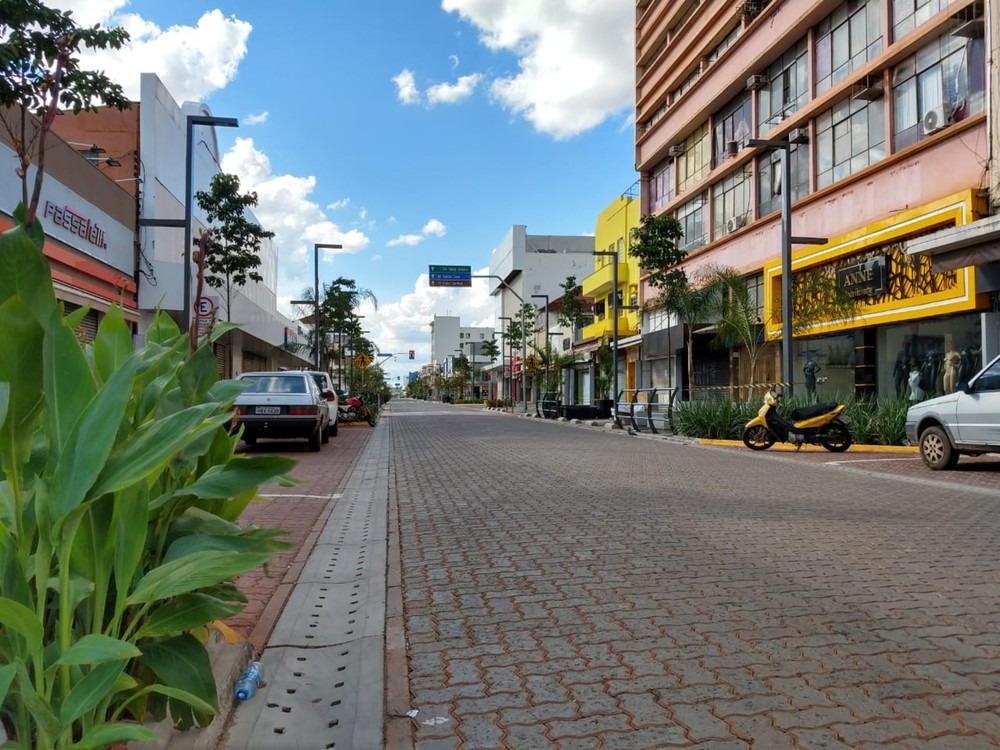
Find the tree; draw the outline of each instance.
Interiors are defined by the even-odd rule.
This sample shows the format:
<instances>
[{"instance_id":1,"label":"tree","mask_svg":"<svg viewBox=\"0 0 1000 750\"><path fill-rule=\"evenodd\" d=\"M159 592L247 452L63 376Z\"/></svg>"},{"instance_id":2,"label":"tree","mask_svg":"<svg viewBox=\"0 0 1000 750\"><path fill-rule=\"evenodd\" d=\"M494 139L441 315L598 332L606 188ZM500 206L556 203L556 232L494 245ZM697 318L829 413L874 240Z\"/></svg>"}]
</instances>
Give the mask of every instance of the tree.
<instances>
[{"instance_id":1,"label":"tree","mask_svg":"<svg viewBox=\"0 0 1000 750\"><path fill-rule=\"evenodd\" d=\"M693 398L695 393L693 350L694 346L693 335L695 325L715 319L722 311L722 290L718 284L713 283L713 276L709 273L702 273L693 281L689 281L686 273L680 270L679 275L672 277L668 283L667 291L661 295L657 306L676 316L684 326L686 337L688 388L688 397Z\"/></svg>"},{"instance_id":2,"label":"tree","mask_svg":"<svg viewBox=\"0 0 1000 750\"><path fill-rule=\"evenodd\" d=\"M484 340L480 345L480 352L486 356L491 364L496 361L496 360L500 354L499 346L494 339Z\"/></svg>"},{"instance_id":3,"label":"tree","mask_svg":"<svg viewBox=\"0 0 1000 750\"><path fill-rule=\"evenodd\" d=\"M320 294L320 313L318 321L312 320L312 326L319 325L321 361L331 362L335 359L340 360L345 343L361 336L360 318L354 311L362 302L370 301L377 310L379 302L372 291L358 286L355 280L343 277L339 277L332 282L323 284ZM297 350L308 354L311 359L316 360L315 343L315 336L310 336L307 343L296 345ZM312 304L314 297L314 287L308 287L302 291L302 299Z\"/></svg>"},{"instance_id":4,"label":"tree","mask_svg":"<svg viewBox=\"0 0 1000 750\"><path fill-rule=\"evenodd\" d=\"M630 255L638 259L641 269L649 274L647 280L650 286L656 290L660 299L652 301L652 306L659 307L658 302L674 294L676 289L683 291L687 285L687 277L685 271L676 267L686 256L686 252L679 248L679 242L683 237L683 229L679 221L671 215L647 215L642 217L639 228L633 230L629 250Z\"/></svg>"},{"instance_id":5,"label":"tree","mask_svg":"<svg viewBox=\"0 0 1000 750\"><path fill-rule=\"evenodd\" d=\"M571 275L567 277L561 286L563 293L561 299L558 320L559 324L573 331L574 334L593 317L589 309L589 305L582 295L582 287L577 281L576 277Z\"/></svg>"},{"instance_id":6,"label":"tree","mask_svg":"<svg viewBox=\"0 0 1000 750\"><path fill-rule=\"evenodd\" d=\"M243 194L239 193L240 183L238 176L218 172L211 180L209 191L199 191L194 195L199 206L205 213L209 223L218 222L218 226L211 227L211 237L204 250L204 258L199 258L199 263L204 265L204 280L211 287L223 290L225 297L226 321L231 323L232 297L234 288L245 286L249 280L260 282L264 278L256 271L262 262L259 254L262 241L274 237L273 232L262 229L260 225L247 217L248 210L258 204L256 192ZM232 373L231 350L230 346L228 369Z\"/></svg>"},{"instance_id":7,"label":"tree","mask_svg":"<svg viewBox=\"0 0 1000 750\"><path fill-rule=\"evenodd\" d=\"M49 8L37 0L0 0L0 123L13 143L18 162L16 171L21 183L21 201L25 209L25 226L32 226L36 214L44 171L47 135L60 108L78 112L95 110L98 103L124 110L131 106L122 89L102 72L86 70L80 67L78 56L81 49L97 50L120 49L129 39L128 33L122 28L80 27L69 12ZM29 168L34 163L37 168L33 189L29 198Z\"/></svg>"}]
</instances>

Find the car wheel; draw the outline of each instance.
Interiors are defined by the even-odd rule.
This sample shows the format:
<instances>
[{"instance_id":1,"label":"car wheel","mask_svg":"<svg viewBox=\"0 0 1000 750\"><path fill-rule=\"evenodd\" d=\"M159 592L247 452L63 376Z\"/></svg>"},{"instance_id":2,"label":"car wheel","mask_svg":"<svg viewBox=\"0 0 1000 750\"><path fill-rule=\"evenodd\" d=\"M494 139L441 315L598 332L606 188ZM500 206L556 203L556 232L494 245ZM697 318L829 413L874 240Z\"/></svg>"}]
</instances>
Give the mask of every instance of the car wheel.
<instances>
[{"instance_id":1,"label":"car wheel","mask_svg":"<svg viewBox=\"0 0 1000 750\"><path fill-rule=\"evenodd\" d=\"M329 433L331 437L337 437L338 433L339 426L339 422L334 422L329 427Z\"/></svg>"},{"instance_id":2,"label":"car wheel","mask_svg":"<svg viewBox=\"0 0 1000 750\"><path fill-rule=\"evenodd\" d=\"M321 441L320 430L317 430L311 433L308 438L308 450L311 452L319 452L321 448Z\"/></svg>"},{"instance_id":3,"label":"car wheel","mask_svg":"<svg viewBox=\"0 0 1000 750\"><path fill-rule=\"evenodd\" d=\"M933 470L940 470L953 469L957 464L960 455L951 444L946 432L939 426L928 427L920 436L919 443L920 454L926 466Z\"/></svg>"},{"instance_id":4,"label":"car wheel","mask_svg":"<svg viewBox=\"0 0 1000 750\"><path fill-rule=\"evenodd\" d=\"M328 444L330 437L329 428L329 424L327 427L321 430L321 440L322 444Z\"/></svg>"}]
</instances>

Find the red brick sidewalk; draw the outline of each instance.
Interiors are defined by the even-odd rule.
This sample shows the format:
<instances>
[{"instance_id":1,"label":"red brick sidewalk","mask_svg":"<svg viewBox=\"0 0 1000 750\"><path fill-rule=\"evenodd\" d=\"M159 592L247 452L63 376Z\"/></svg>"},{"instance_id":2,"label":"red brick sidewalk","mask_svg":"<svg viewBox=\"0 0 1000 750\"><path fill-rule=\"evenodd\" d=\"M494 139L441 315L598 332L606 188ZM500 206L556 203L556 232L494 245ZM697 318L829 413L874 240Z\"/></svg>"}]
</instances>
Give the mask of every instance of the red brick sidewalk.
<instances>
[{"instance_id":1,"label":"red brick sidewalk","mask_svg":"<svg viewBox=\"0 0 1000 750\"><path fill-rule=\"evenodd\" d=\"M303 483L295 487L261 487L261 494L271 496L250 505L240 520L245 524L284 529L287 533L283 538L293 546L275 558L269 566L249 572L238 579L237 584L249 600L241 613L227 620L226 624L249 641L257 653L263 649L308 557L332 510L351 470L372 434L372 429L364 423L340 426L338 435L318 453L310 453L296 442L262 442L249 451L264 453L280 453L295 458L299 462L292 474Z\"/></svg>"}]
</instances>

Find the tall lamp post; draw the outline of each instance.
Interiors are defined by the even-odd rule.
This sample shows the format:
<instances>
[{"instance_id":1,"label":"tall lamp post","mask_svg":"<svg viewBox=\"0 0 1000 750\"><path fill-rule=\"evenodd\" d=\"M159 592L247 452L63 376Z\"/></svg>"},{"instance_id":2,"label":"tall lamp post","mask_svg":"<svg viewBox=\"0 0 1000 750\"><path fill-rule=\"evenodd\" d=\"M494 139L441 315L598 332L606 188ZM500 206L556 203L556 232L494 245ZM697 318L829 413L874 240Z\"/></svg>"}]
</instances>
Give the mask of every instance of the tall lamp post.
<instances>
[{"instance_id":1,"label":"tall lamp post","mask_svg":"<svg viewBox=\"0 0 1000 750\"><path fill-rule=\"evenodd\" d=\"M505 333L506 328L501 322L501 356L502 366L501 373L502 377L501 380L503 387L502 399L507 399L509 394L507 386L506 367L507 348L508 349ZM508 327L512 321L512 317L499 316L499 321L507 321Z\"/></svg>"},{"instance_id":2,"label":"tall lamp post","mask_svg":"<svg viewBox=\"0 0 1000 750\"><path fill-rule=\"evenodd\" d=\"M314 243L314 316L315 366L317 371L322 371L322 358L320 344L320 311L319 284L319 253L320 249L342 249L342 245L333 243Z\"/></svg>"},{"instance_id":3,"label":"tall lamp post","mask_svg":"<svg viewBox=\"0 0 1000 750\"><path fill-rule=\"evenodd\" d=\"M183 312L182 319L184 332L190 331L192 306L191 293L193 187L193 127L201 125L224 127L239 127L237 118L202 115L186 115L185 191L184 216L183 220L167 219L139 218L138 226L169 227L184 227L183 265Z\"/></svg>"},{"instance_id":4,"label":"tall lamp post","mask_svg":"<svg viewBox=\"0 0 1000 750\"><path fill-rule=\"evenodd\" d=\"M770 150L782 149L782 182L781 186L782 202L781 220L782 316L782 380L789 396L793 393L792 353L793 339L792 312L792 244L826 244L827 238L793 236L791 225L792 207L791 145L803 145L809 143L808 132L800 128L792 131L786 139L748 139L748 146Z\"/></svg>"},{"instance_id":5,"label":"tall lamp post","mask_svg":"<svg viewBox=\"0 0 1000 750\"><path fill-rule=\"evenodd\" d=\"M611 257L613 266L612 271L612 305L613 323L612 327L613 383L613 393L614 405L612 413L613 424L617 426L618 388L619 384L618 375L618 274L618 251L598 251L594 250L592 255L596 256Z\"/></svg>"}]
</instances>

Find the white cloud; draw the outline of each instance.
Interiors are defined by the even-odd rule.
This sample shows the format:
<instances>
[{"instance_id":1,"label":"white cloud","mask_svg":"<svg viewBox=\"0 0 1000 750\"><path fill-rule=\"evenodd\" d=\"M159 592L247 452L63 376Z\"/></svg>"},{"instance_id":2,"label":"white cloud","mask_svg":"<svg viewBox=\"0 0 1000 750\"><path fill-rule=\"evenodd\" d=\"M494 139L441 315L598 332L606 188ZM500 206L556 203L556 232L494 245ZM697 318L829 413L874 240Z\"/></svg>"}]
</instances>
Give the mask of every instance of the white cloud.
<instances>
[{"instance_id":1,"label":"white cloud","mask_svg":"<svg viewBox=\"0 0 1000 750\"><path fill-rule=\"evenodd\" d=\"M403 245L408 246L415 246L421 243L424 239L421 235L411 234L403 234L387 242L387 246L391 247Z\"/></svg>"},{"instance_id":2,"label":"white cloud","mask_svg":"<svg viewBox=\"0 0 1000 750\"><path fill-rule=\"evenodd\" d=\"M623 0L507 0L441 0L444 11L456 13L479 29L481 42L491 49L509 51L518 57L519 73L494 80L490 90L501 104L526 119L538 130L559 139L571 137L594 127L613 115L631 110L634 104L634 14Z\"/></svg>"},{"instance_id":3,"label":"white cloud","mask_svg":"<svg viewBox=\"0 0 1000 750\"><path fill-rule=\"evenodd\" d=\"M482 74L477 73L459 77L454 84L443 83L430 86L426 89L426 96L429 104L450 104L459 102L469 97L482 79Z\"/></svg>"},{"instance_id":4,"label":"white cloud","mask_svg":"<svg viewBox=\"0 0 1000 750\"><path fill-rule=\"evenodd\" d=\"M397 88L397 97L402 104L416 104L420 99L420 95L415 83L414 75L410 70L405 69L392 79Z\"/></svg>"},{"instance_id":5,"label":"white cloud","mask_svg":"<svg viewBox=\"0 0 1000 750\"><path fill-rule=\"evenodd\" d=\"M424 226L421 231L423 235L432 235L440 237L444 236L446 233L446 227L442 222L436 219L430 219Z\"/></svg>"},{"instance_id":6,"label":"white cloud","mask_svg":"<svg viewBox=\"0 0 1000 750\"><path fill-rule=\"evenodd\" d=\"M164 29L134 14L115 14L125 4L116 0L77 0L59 4L76 7L79 22L98 23L122 27L129 32L132 41L122 50L100 50L81 53L81 59L86 67L103 70L114 80L120 83L128 97L138 101L141 71L155 71L177 102L205 100L209 94L226 86L235 76L241 62L247 53L247 42L252 28L250 24L233 16L225 16L217 9L206 12L198 20L196 26L175 25Z\"/></svg>"},{"instance_id":7,"label":"white cloud","mask_svg":"<svg viewBox=\"0 0 1000 750\"><path fill-rule=\"evenodd\" d=\"M241 124L249 126L254 125L261 124L267 121L269 114L268 110L257 114L251 114L242 119Z\"/></svg>"},{"instance_id":8,"label":"white cloud","mask_svg":"<svg viewBox=\"0 0 1000 750\"><path fill-rule=\"evenodd\" d=\"M327 205L327 210L337 210L346 207L350 202L350 198L342 198Z\"/></svg>"}]
</instances>

